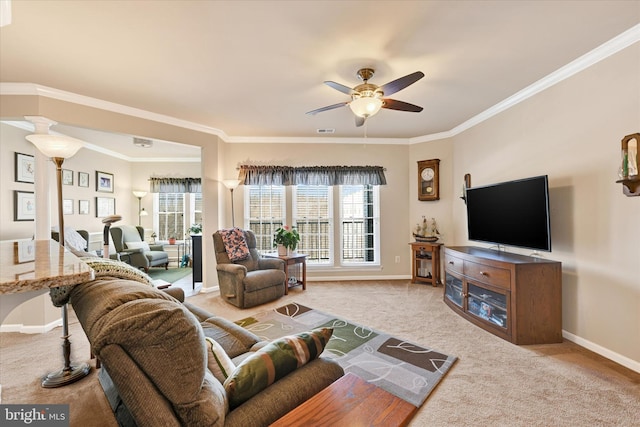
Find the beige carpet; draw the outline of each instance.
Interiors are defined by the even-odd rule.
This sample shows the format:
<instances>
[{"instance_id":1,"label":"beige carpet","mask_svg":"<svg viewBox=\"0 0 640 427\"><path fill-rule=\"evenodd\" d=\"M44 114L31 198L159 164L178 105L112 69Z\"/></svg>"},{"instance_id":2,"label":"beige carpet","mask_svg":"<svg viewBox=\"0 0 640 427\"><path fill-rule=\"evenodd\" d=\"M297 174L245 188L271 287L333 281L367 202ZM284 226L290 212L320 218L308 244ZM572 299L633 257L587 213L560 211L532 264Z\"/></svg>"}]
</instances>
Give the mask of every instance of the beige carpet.
<instances>
[{"instance_id":1,"label":"beige carpet","mask_svg":"<svg viewBox=\"0 0 640 427\"><path fill-rule=\"evenodd\" d=\"M515 346L481 330L453 313L442 301L442 288L410 284L406 281L309 283L305 292L294 288L287 296L269 304L247 310L240 310L224 302L215 293L194 295L189 301L231 320L238 320L254 313L295 301L410 340L418 344L429 345L460 358L419 410L410 426L471 426L482 425L505 426L638 426L640 419L640 375L604 359L571 343L531 346ZM95 371L78 383L58 389L44 389L39 386L39 376L61 366L60 333L58 329L44 335L0 334L0 383L2 387L2 403L70 403L71 426L114 426L115 422L98 383ZM72 316L73 322L71 326L74 360L88 360L88 345L80 327Z\"/></svg>"}]
</instances>

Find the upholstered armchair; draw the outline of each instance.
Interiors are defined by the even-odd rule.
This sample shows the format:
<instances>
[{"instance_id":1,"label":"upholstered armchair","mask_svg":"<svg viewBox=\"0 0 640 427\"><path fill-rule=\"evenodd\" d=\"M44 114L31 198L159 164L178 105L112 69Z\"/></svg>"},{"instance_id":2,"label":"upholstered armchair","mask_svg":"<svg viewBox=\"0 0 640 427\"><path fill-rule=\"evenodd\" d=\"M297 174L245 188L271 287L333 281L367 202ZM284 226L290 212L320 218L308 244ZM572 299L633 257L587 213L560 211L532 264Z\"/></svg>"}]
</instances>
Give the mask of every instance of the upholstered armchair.
<instances>
[{"instance_id":1,"label":"upholstered armchair","mask_svg":"<svg viewBox=\"0 0 640 427\"><path fill-rule=\"evenodd\" d=\"M248 308L274 300L284 296L285 286L284 260L273 258L261 257L256 247L256 238L253 232L249 230L236 229L228 230L220 230L213 234L213 239L217 265L217 273L219 281L220 293L224 300L240 308ZM237 230L238 235L242 237L246 248L245 258L240 260L232 261L222 235L232 230ZM242 246L243 242L236 242ZM232 253L231 258L235 258Z\"/></svg>"},{"instance_id":2,"label":"upholstered armchair","mask_svg":"<svg viewBox=\"0 0 640 427\"><path fill-rule=\"evenodd\" d=\"M143 268L147 273L150 267L159 266L163 266L168 269L169 260L168 253L165 252L162 245L150 245L143 240L144 230L141 226L122 225L120 226L111 226L110 231L111 237L119 260L123 261L137 268Z\"/></svg>"}]
</instances>

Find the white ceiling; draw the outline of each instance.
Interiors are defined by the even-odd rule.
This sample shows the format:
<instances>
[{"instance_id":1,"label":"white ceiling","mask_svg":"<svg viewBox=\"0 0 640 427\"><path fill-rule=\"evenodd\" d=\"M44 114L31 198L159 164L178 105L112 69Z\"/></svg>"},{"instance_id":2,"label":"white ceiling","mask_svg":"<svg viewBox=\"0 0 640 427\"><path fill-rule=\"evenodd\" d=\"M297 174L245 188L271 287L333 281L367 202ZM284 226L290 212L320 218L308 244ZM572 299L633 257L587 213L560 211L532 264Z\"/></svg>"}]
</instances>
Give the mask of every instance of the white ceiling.
<instances>
[{"instance_id":1,"label":"white ceiling","mask_svg":"<svg viewBox=\"0 0 640 427\"><path fill-rule=\"evenodd\" d=\"M0 28L0 81L32 83L176 118L218 130L228 140L275 137L313 138L317 129L335 129L334 138L381 138L416 138L451 130L640 23L640 1L218 1L12 1L12 24ZM384 110L367 121L366 127L356 128L348 106L309 117L307 111L350 99L322 82L330 79L351 87L359 83L355 72L365 66L377 70L370 82L380 85L418 70L427 76L391 97L425 107L421 114ZM129 157L170 156L175 145L168 145L168 152L155 152L165 145L161 143L139 155L128 136L97 133L57 125L56 130L120 152Z\"/></svg>"}]
</instances>

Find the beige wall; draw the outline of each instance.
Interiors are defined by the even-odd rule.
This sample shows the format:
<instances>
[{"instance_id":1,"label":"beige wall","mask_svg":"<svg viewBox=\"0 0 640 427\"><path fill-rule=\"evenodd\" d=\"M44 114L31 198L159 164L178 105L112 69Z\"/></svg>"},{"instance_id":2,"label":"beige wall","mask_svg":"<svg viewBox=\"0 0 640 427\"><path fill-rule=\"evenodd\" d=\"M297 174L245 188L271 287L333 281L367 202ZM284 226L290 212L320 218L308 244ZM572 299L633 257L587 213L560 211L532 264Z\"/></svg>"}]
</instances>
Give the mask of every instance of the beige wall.
<instances>
[{"instance_id":1,"label":"beige wall","mask_svg":"<svg viewBox=\"0 0 640 427\"><path fill-rule=\"evenodd\" d=\"M640 197L624 197L620 184L615 184L620 158L620 141L624 135L640 131L640 42L479 125L452 138L453 154L452 182L454 194L450 196L452 233L445 236L446 243L482 245L467 241L465 203L456 197L465 173L470 173L473 186L544 174L549 175L553 251L544 256L563 263L563 328L567 337L638 370L640 361ZM433 143L412 147L412 162L426 156L415 153L422 148L435 158L436 150L431 151ZM511 251L527 254L531 251L507 248Z\"/></svg>"},{"instance_id":2,"label":"beige wall","mask_svg":"<svg viewBox=\"0 0 640 427\"><path fill-rule=\"evenodd\" d=\"M353 269L346 268L318 269L309 268L308 272L309 278L346 278L350 277L371 278L382 276L389 278L405 278L410 276L409 223L411 216L408 203L409 193L409 170L407 163L409 148L405 145L351 144L226 144L224 168L223 172L226 178L234 178L238 176L237 167L241 164L265 164L295 166L360 165L384 166L387 185L380 187L381 210L381 268ZM244 190L241 185L234 193L236 225L242 224L244 213ZM230 218L230 207L227 207L226 218ZM227 219L224 226L231 226L231 219ZM400 256L400 263L395 262L395 256Z\"/></svg>"},{"instance_id":3,"label":"beige wall","mask_svg":"<svg viewBox=\"0 0 640 427\"><path fill-rule=\"evenodd\" d=\"M83 148L73 157L64 161L63 168L74 171L74 186L63 185L63 199L73 199L74 214L64 216L65 225L91 232L100 232L103 227L100 218L95 217L95 196L115 197L116 213L123 215L123 222L137 221L135 214L137 207L137 201L131 193L131 182L130 163L122 160L88 150ZM35 221L14 221L14 210L13 195L14 190L27 191L35 191L35 184L19 183L14 181L14 172L15 152L33 155L37 152L35 146L26 140L25 136L31 133L2 123L0 127L0 200L4 201L0 204L0 240L32 238L35 233ZM54 326L60 318L60 310L51 304L49 296L45 294L28 301L17 308L4 320L3 325L13 325L13 329L18 328L37 331ZM51 199L50 222L54 227L58 224L55 168L52 162L48 162L48 166ZM95 191L95 170L114 173L114 193L100 193ZM90 200L90 215L79 215L78 210L79 199ZM91 185L87 188L78 186L78 172L89 173Z\"/></svg>"},{"instance_id":4,"label":"beige wall","mask_svg":"<svg viewBox=\"0 0 640 427\"><path fill-rule=\"evenodd\" d=\"M640 371L640 200L623 196L621 186L616 183L621 137L640 130L640 44L636 44L571 78L450 139L405 146L391 145L225 144L210 135L199 135L195 142L203 147L202 173L205 198L205 236L229 224L228 192L219 184L220 180L237 176L237 165L245 162L296 165L330 164L337 165L371 164L385 166L389 185L382 187L382 270L371 274L389 277L408 276L410 272L408 243L414 225L423 215L436 217L446 245L477 244L466 241L465 206L459 195L464 173L471 173L473 186L546 173L550 179L553 251L545 256L563 262L563 325L565 336L606 356ZM116 171L117 209L129 221L136 221L137 200L129 192L140 187L158 165L121 164ZM13 182L13 151L33 153L33 148L24 141L25 133L2 125L0 129L2 201L11 200L13 190L30 186ZM417 198L417 160L441 158L441 201L420 203ZM32 236L32 225L13 222L12 204L1 203L0 239ZM66 165L72 170L105 170L96 155L85 155L82 151ZM31 102L13 101L12 115L46 115ZM97 230L93 202L91 215L76 220L90 230ZM243 192L241 186L236 194L236 225L243 216ZM215 271L205 260L206 289L217 282ZM75 188L73 199L88 194L95 197L93 175L90 190ZM363 274L344 270L320 275L336 277ZM210 239L205 238L205 253L212 253ZM179 142L190 143L183 135L174 139ZM88 117L98 122L93 110ZM395 256L401 256L401 263L395 264ZM42 300L37 306L49 306ZM145 207L152 200L147 196ZM105 126L104 131L116 130Z\"/></svg>"},{"instance_id":5,"label":"beige wall","mask_svg":"<svg viewBox=\"0 0 640 427\"><path fill-rule=\"evenodd\" d=\"M178 162L166 163L133 163L83 148L72 158L65 160L62 168L74 171L74 186L63 186L63 199L73 199L74 214L64 216L65 226L86 230L92 233L101 233L104 227L100 218L96 218L95 197L115 197L116 213L123 217L120 223L138 225L138 200L132 193L133 189L149 191L149 177L155 176L188 177L200 177L200 162L182 163ZM31 133L0 122L0 146L2 154L0 158L0 196L3 202L0 206L0 240L31 238L35 235L35 222L13 221L13 190L34 191L34 184L20 183L14 181L14 152L34 155L36 151L35 146L26 140L25 136ZM4 320L3 325L28 331L32 326L45 325L54 324L60 318L60 311L51 304L48 294L33 299L17 308ZM95 171L114 173L114 193L97 192L95 185ZM55 179L55 169L52 162L48 162L50 175L51 209L50 221L53 226L58 225ZM78 203L81 199L90 201L90 215L79 215L78 210ZM89 188L78 186L78 172L89 173ZM142 205L148 212L153 213L153 196L149 193L142 201ZM146 228L153 228L152 216L142 217L142 225ZM93 249L100 248L99 244Z\"/></svg>"}]
</instances>

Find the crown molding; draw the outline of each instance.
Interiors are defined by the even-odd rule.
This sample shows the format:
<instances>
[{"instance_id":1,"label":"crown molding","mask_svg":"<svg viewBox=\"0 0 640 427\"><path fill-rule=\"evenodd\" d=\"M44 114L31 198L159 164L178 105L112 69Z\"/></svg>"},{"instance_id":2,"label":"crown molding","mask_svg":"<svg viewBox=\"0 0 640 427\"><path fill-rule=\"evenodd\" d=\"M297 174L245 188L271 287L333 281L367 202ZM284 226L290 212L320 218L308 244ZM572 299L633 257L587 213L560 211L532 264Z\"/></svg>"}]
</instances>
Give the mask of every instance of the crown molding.
<instances>
[{"instance_id":1,"label":"crown molding","mask_svg":"<svg viewBox=\"0 0 640 427\"><path fill-rule=\"evenodd\" d=\"M451 136L454 136L479 124L498 114L555 85L628 47L640 41L640 23L619 35L557 70L486 110L450 130Z\"/></svg>"},{"instance_id":2,"label":"crown molding","mask_svg":"<svg viewBox=\"0 0 640 427\"><path fill-rule=\"evenodd\" d=\"M0 95L23 95L42 96L113 112L176 126L217 136L227 143L298 143L347 144L351 143L364 144L415 144L453 137L477 125L564 80L584 70L618 52L640 41L640 23L624 32L511 96L448 131L411 138L342 138L320 137L265 137L229 136L222 130L192 122L123 105L32 83L8 83L0 82Z\"/></svg>"},{"instance_id":3,"label":"crown molding","mask_svg":"<svg viewBox=\"0 0 640 427\"><path fill-rule=\"evenodd\" d=\"M178 157L164 158L144 158L140 157L132 158L121 153L107 149L101 146L95 145L89 142L83 141L84 143L83 147L90 150L132 163L164 163L200 163L201 159L199 158L182 158ZM2 123L18 128L31 133L35 132L35 125L29 121L9 120L1 120ZM55 135L63 135L53 130L49 130L49 133Z\"/></svg>"},{"instance_id":4,"label":"crown molding","mask_svg":"<svg viewBox=\"0 0 640 427\"><path fill-rule=\"evenodd\" d=\"M386 144L407 145L409 138L390 138L346 137L228 137L224 142L233 143L267 143L271 144L282 143L286 144L303 143L330 144Z\"/></svg>"},{"instance_id":5,"label":"crown molding","mask_svg":"<svg viewBox=\"0 0 640 427\"><path fill-rule=\"evenodd\" d=\"M22 83L0 82L0 95L9 95L40 96L54 99L107 111L144 119L209 134L215 135L226 140L228 137L222 130L169 116L151 112L144 110L69 92L33 83Z\"/></svg>"}]
</instances>

